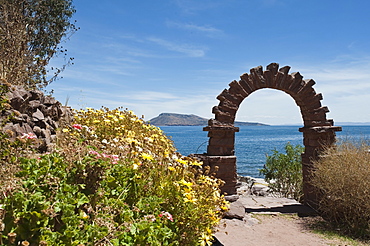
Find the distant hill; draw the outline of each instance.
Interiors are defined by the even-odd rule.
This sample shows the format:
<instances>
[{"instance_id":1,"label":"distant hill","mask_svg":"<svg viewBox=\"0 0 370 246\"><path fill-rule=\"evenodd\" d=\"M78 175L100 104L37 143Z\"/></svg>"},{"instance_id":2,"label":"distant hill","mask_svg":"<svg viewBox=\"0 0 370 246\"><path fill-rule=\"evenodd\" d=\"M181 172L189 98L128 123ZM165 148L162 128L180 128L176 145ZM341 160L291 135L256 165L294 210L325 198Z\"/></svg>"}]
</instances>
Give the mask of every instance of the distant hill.
<instances>
[{"instance_id":1,"label":"distant hill","mask_svg":"<svg viewBox=\"0 0 370 246\"><path fill-rule=\"evenodd\" d=\"M208 124L208 120L210 119L203 118L192 114L190 115L183 114L169 113L161 113L160 115L148 121L153 125L158 126L207 126ZM251 126L258 126L267 125L265 124L260 123L244 122L235 122L236 127L237 126L246 126L244 125Z\"/></svg>"}]
</instances>

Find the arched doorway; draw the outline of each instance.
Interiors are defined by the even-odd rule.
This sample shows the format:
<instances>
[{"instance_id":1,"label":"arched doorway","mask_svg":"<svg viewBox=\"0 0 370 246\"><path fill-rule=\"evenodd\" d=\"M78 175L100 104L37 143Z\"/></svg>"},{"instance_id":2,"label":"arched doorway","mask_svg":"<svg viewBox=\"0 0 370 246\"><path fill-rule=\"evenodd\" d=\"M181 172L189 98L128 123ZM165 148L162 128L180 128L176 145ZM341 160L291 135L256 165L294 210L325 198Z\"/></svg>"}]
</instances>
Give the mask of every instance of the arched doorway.
<instances>
[{"instance_id":1,"label":"arched doorway","mask_svg":"<svg viewBox=\"0 0 370 246\"><path fill-rule=\"evenodd\" d=\"M237 178L236 171L236 157L234 154L235 132L239 131L239 127L234 127L235 116L242 101L255 91L266 88L276 89L284 92L290 95L300 109L304 126L298 130L303 133L303 143L305 147L305 151L302 155L302 162L304 201L306 204L316 207L317 195L310 182L313 167L313 161L318 159L320 150L325 146L332 145L335 141L335 131L341 131L341 127L335 126L333 120L325 118L329 111L327 107L321 105L322 94L316 92L313 87L315 81L311 79L303 80L303 76L298 72L289 74L290 67L286 66L279 69L279 63L272 63L267 66L265 71L259 66L251 69L249 74L247 73L242 74L239 81L234 80L229 84L229 88L222 91L216 98L220 101L218 106L213 107L212 112L216 117L209 120L208 126L203 129L208 132L209 141L206 155L198 155L206 165L213 167L218 166L217 176L225 181L225 186L221 189L228 194L235 194Z\"/></svg>"}]
</instances>

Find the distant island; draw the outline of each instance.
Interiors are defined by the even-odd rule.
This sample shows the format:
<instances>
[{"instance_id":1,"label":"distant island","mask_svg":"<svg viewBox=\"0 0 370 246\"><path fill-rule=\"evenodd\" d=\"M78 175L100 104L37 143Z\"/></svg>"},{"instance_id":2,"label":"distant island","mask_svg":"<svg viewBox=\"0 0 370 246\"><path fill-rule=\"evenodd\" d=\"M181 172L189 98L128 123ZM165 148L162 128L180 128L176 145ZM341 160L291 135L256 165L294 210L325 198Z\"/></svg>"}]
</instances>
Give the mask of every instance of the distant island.
<instances>
[{"instance_id":1,"label":"distant island","mask_svg":"<svg viewBox=\"0 0 370 246\"><path fill-rule=\"evenodd\" d=\"M157 126L207 126L208 124L208 120L210 119L203 118L196 115L191 114L189 115L185 114L169 113L161 113L160 115L156 117L149 120L150 124ZM237 126L267 126L266 124L250 122L242 122L236 121L234 125Z\"/></svg>"}]
</instances>

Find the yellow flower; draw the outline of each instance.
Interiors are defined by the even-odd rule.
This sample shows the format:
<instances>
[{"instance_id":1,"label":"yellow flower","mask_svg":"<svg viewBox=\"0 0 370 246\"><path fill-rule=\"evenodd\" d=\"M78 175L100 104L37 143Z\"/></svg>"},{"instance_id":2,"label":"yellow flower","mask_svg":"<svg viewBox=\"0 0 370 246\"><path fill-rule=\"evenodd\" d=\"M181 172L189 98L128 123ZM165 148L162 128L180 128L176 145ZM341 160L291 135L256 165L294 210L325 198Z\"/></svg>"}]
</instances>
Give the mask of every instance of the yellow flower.
<instances>
[{"instance_id":1,"label":"yellow flower","mask_svg":"<svg viewBox=\"0 0 370 246\"><path fill-rule=\"evenodd\" d=\"M190 165L195 166L202 166L203 163L202 162L194 161L190 163Z\"/></svg>"},{"instance_id":2,"label":"yellow flower","mask_svg":"<svg viewBox=\"0 0 370 246\"><path fill-rule=\"evenodd\" d=\"M130 131L127 132L127 137L130 138L131 137L135 137L136 134L134 133L136 132Z\"/></svg>"},{"instance_id":3,"label":"yellow flower","mask_svg":"<svg viewBox=\"0 0 370 246\"><path fill-rule=\"evenodd\" d=\"M182 159L178 159L177 161L182 164L187 165L188 163L188 161Z\"/></svg>"},{"instance_id":4,"label":"yellow flower","mask_svg":"<svg viewBox=\"0 0 370 246\"><path fill-rule=\"evenodd\" d=\"M164 157L167 158L169 157L169 152L168 151L164 151Z\"/></svg>"},{"instance_id":5,"label":"yellow flower","mask_svg":"<svg viewBox=\"0 0 370 246\"><path fill-rule=\"evenodd\" d=\"M154 159L153 156L150 155L145 153L142 153L141 156L144 160L153 160Z\"/></svg>"},{"instance_id":6,"label":"yellow flower","mask_svg":"<svg viewBox=\"0 0 370 246\"><path fill-rule=\"evenodd\" d=\"M125 141L129 143L133 143L138 144L140 143L135 139L131 138L126 138Z\"/></svg>"},{"instance_id":7,"label":"yellow flower","mask_svg":"<svg viewBox=\"0 0 370 246\"><path fill-rule=\"evenodd\" d=\"M191 193L192 192L192 188L190 187L184 187L183 190L184 190L184 194L189 193Z\"/></svg>"},{"instance_id":8,"label":"yellow flower","mask_svg":"<svg viewBox=\"0 0 370 246\"><path fill-rule=\"evenodd\" d=\"M185 193L184 196L185 196L184 201L187 202L195 203L197 200L197 199L193 197L192 193Z\"/></svg>"},{"instance_id":9,"label":"yellow flower","mask_svg":"<svg viewBox=\"0 0 370 246\"><path fill-rule=\"evenodd\" d=\"M63 132L65 133L71 131L69 129L65 128L63 128L62 131Z\"/></svg>"},{"instance_id":10,"label":"yellow flower","mask_svg":"<svg viewBox=\"0 0 370 246\"><path fill-rule=\"evenodd\" d=\"M80 217L83 219L88 219L89 218L89 214L88 216L85 212L81 211L80 213Z\"/></svg>"},{"instance_id":11,"label":"yellow flower","mask_svg":"<svg viewBox=\"0 0 370 246\"><path fill-rule=\"evenodd\" d=\"M194 184L192 182L188 182L183 179L180 181L179 182L179 183L185 186L190 187Z\"/></svg>"},{"instance_id":12,"label":"yellow flower","mask_svg":"<svg viewBox=\"0 0 370 246\"><path fill-rule=\"evenodd\" d=\"M200 241L199 241L201 246L211 246L213 244L212 241L212 234L208 233L209 234L203 233L202 234Z\"/></svg>"},{"instance_id":13,"label":"yellow flower","mask_svg":"<svg viewBox=\"0 0 370 246\"><path fill-rule=\"evenodd\" d=\"M176 169L174 167L170 166L167 168L171 171L174 171Z\"/></svg>"}]
</instances>

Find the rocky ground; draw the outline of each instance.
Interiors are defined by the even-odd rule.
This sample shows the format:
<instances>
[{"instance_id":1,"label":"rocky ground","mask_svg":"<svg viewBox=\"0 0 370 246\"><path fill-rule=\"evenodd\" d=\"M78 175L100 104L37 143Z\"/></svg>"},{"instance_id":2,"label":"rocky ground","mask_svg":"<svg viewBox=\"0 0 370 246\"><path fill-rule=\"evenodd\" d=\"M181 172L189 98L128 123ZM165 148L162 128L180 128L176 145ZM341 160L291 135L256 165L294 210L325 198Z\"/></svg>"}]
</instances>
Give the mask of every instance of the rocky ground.
<instances>
[{"instance_id":1,"label":"rocky ground","mask_svg":"<svg viewBox=\"0 0 370 246\"><path fill-rule=\"evenodd\" d=\"M309 228L310 223L314 220L320 219L314 210L301 204L294 199L280 198L275 196L269 195L267 185L263 179L257 179L247 178L238 189L238 194L227 198L231 200L230 210L222 220L219 226L218 231L215 235L216 241L213 245L236 246L291 246L298 245L296 246L351 245L349 244L343 244L336 240L330 240L312 232Z\"/></svg>"}]
</instances>

